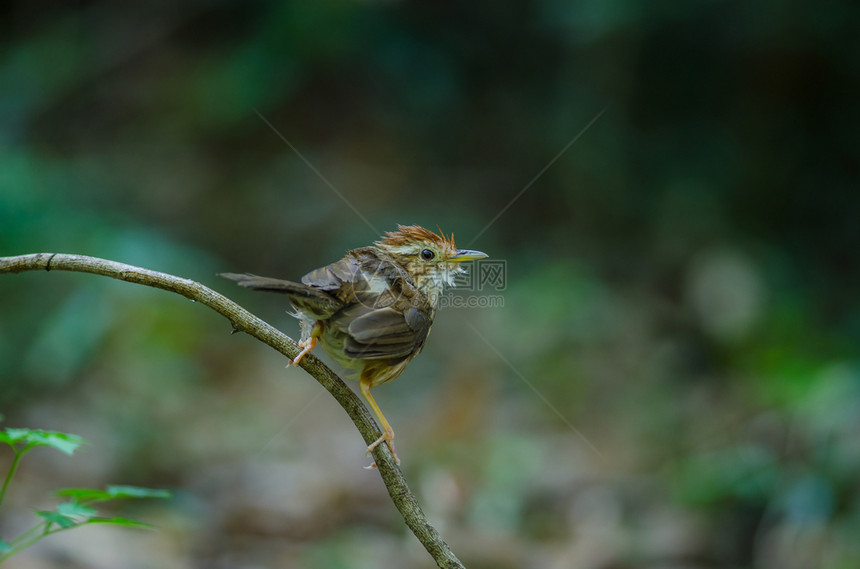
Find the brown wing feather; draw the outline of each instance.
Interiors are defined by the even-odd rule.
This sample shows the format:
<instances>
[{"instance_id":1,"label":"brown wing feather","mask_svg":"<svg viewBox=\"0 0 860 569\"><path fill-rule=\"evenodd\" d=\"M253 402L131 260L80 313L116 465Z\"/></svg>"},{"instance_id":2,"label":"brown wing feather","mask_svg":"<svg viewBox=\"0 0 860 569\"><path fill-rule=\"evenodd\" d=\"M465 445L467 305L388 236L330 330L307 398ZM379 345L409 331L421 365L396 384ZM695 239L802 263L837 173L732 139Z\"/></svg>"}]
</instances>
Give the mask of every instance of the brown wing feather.
<instances>
[{"instance_id":1,"label":"brown wing feather","mask_svg":"<svg viewBox=\"0 0 860 569\"><path fill-rule=\"evenodd\" d=\"M414 308L407 310L405 314L391 307L374 309L369 307L364 307L363 314L348 320L348 325L345 331L347 336L344 346L344 353L349 357L364 359L390 359L403 358L416 353L423 345L429 331L430 325L429 319Z\"/></svg>"},{"instance_id":2,"label":"brown wing feather","mask_svg":"<svg viewBox=\"0 0 860 569\"><path fill-rule=\"evenodd\" d=\"M360 272L360 266L358 261L353 255L348 255L338 261L314 270L308 273L302 277L302 283L320 290L330 292L340 289L346 284L354 283L358 280Z\"/></svg>"}]
</instances>

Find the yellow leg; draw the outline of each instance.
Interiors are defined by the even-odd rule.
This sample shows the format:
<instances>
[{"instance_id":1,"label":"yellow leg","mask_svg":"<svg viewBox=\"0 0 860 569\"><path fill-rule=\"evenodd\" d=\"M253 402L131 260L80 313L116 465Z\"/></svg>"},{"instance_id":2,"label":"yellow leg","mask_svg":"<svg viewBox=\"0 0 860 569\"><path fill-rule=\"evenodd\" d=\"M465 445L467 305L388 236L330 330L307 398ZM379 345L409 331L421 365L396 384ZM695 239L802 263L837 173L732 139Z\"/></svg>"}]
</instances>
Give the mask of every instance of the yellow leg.
<instances>
[{"instance_id":1,"label":"yellow leg","mask_svg":"<svg viewBox=\"0 0 860 569\"><path fill-rule=\"evenodd\" d=\"M375 441L367 447L367 455L370 455L375 448L384 441L387 444L395 460L396 464L400 465L400 461L395 450L393 441L394 439L394 432L391 426L386 419L370 392L372 385L371 379L368 375L362 374L360 381L361 392L371 407L383 427L383 434Z\"/></svg>"},{"instance_id":2,"label":"yellow leg","mask_svg":"<svg viewBox=\"0 0 860 569\"><path fill-rule=\"evenodd\" d=\"M300 352L294 359L290 361L290 364L294 366L298 366L302 359L315 348L319 341L318 338L322 331L322 328L319 323L315 323L312 329L310 338L306 341L300 341L299 346L303 348Z\"/></svg>"}]
</instances>

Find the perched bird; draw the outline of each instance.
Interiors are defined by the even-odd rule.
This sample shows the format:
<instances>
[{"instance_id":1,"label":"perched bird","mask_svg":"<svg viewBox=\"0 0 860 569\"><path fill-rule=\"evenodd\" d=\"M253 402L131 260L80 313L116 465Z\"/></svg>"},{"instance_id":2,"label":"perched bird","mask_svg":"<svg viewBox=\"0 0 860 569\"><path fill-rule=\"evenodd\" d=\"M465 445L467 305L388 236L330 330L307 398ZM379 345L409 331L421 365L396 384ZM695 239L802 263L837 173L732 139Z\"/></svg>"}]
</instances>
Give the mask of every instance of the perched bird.
<instances>
[{"instance_id":1,"label":"perched bird","mask_svg":"<svg viewBox=\"0 0 860 569\"><path fill-rule=\"evenodd\" d=\"M394 431L370 393L372 388L397 378L422 349L434 319L440 296L445 286L454 286L454 277L465 271L459 263L488 257L484 252L457 249L453 239L418 226L398 226L397 231L389 232L372 246L350 250L341 260L305 274L300 283L245 274L222 273L221 276L235 281L242 287L286 294L296 309L292 314L301 321L301 351L292 363L296 364L319 343L334 360L354 373L360 384L361 392L381 423L383 434L367 448L368 456L382 441L388 445L396 461L400 463L394 448Z\"/></svg>"}]
</instances>

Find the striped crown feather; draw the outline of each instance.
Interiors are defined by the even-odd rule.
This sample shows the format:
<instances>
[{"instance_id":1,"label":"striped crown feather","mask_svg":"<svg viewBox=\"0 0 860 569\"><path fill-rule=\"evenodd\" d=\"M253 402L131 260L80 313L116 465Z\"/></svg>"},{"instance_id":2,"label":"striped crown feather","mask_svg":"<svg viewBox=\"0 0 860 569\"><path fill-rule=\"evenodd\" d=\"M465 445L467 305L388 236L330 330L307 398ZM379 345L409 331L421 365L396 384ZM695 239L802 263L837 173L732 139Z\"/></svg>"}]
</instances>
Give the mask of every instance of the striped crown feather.
<instances>
[{"instance_id":1,"label":"striped crown feather","mask_svg":"<svg viewBox=\"0 0 860 569\"><path fill-rule=\"evenodd\" d=\"M432 242L443 248L448 248L456 250L453 233L448 238L439 228L439 235L425 228L417 225L404 226L399 224L397 230L389 232L376 244L382 246L397 247L413 243L416 241L427 241Z\"/></svg>"}]
</instances>

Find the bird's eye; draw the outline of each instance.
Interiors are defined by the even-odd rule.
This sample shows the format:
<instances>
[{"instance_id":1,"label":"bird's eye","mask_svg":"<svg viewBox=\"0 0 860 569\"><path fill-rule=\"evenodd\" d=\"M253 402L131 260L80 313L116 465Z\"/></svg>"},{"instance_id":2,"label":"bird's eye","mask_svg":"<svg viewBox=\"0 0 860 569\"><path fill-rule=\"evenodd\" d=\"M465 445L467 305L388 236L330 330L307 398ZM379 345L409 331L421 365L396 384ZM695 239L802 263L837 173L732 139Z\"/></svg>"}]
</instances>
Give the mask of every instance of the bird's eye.
<instances>
[{"instance_id":1,"label":"bird's eye","mask_svg":"<svg viewBox=\"0 0 860 569\"><path fill-rule=\"evenodd\" d=\"M423 260L428 261L432 260L435 256L435 254L432 250L428 249L425 249L421 251L420 255Z\"/></svg>"}]
</instances>

